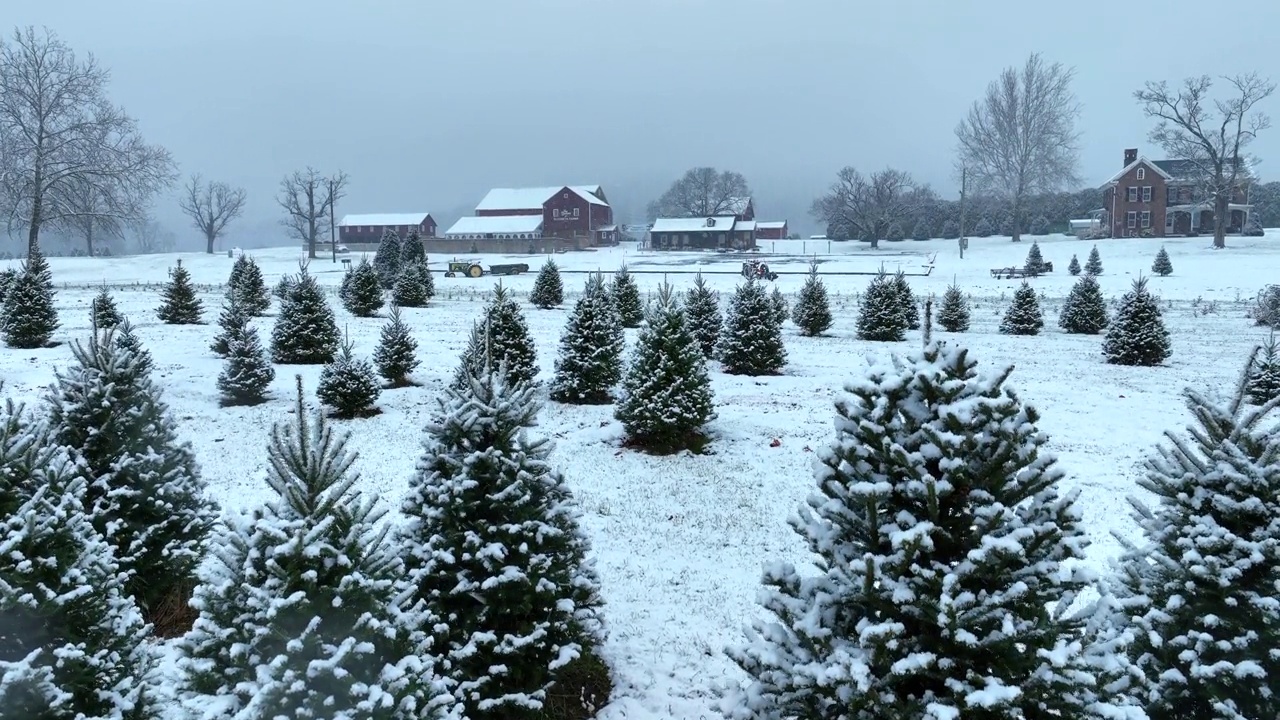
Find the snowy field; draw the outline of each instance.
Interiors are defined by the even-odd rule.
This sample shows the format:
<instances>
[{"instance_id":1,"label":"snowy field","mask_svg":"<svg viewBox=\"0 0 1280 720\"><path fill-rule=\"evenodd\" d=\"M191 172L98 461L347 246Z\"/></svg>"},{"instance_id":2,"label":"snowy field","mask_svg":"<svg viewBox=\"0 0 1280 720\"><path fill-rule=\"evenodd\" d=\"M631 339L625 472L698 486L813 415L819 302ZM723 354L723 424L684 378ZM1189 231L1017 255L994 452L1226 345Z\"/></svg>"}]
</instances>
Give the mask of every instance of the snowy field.
<instances>
[{"instance_id":1,"label":"snowy field","mask_svg":"<svg viewBox=\"0 0 1280 720\"><path fill-rule=\"evenodd\" d=\"M802 339L788 321L784 330L790 362L783 376L745 379L712 372L718 410L711 455L656 458L623 450L611 407L545 406L540 429L558 442L553 458L580 499L601 572L610 636L603 652L615 673L616 699L599 717L637 720L714 718L712 688L739 675L720 650L742 638L741 628L759 609L754 601L763 563L781 558L803 563L806 550L785 521L814 486L811 451L831 441L834 396L845 379L862 371L866 357L919 346L918 331L896 345L855 340L856 300L870 277L834 274L824 278L838 319L828 336ZM1081 500L1094 561L1104 563L1118 550L1110 532L1132 532L1124 498L1133 492L1142 460L1166 429L1180 430L1189 418L1178 392L1184 387L1225 388L1235 381L1249 350L1266 335L1245 316L1261 286L1280 281L1280 232L1261 238L1228 238L1228 250L1213 251L1210 238L1100 241L1103 292L1114 302L1140 273L1147 276L1159 246L1167 246L1175 271L1171 277L1151 279L1172 335L1173 356L1164 367L1130 368L1103 364L1100 337L1067 335L1057 328L1057 311L1073 281L1065 270L1073 253L1084 263L1093 242L1058 236L1039 238L1043 254L1057 272L1031 281L1041 293L1047 331L1038 337L1008 337L996 332L1000 318L1019 281L992 279L990 268L1023 264L1031 239L1015 245L1006 238L973 239L962 260L955 241L884 243L878 252L858 243L765 240L760 255L774 270L800 272L815 253L822 272L922 271L930 256L937 254L931 275L908 278L918 298L940 295L953 278L973 299L973 328L964 340L987 370L1013 363L1012 387L1044 413L1041 424ZM4 394L33 402L71 356L67 342L88 336L90 297L105 282L155 358L156 374L217 500L227 507L253 506L268 491L263 479L268 426L286 417L296 371L313 394L320 367L279 367L273 402L251 408L219 409L214 381L221 363L208 349L231 260L224 255L182 254L105 259L51 258L61 325L54 338L63 345L35 351L0 350ZM423 386L383 392L377 417L341 423L351 429L364 489L397 505L417 460L422 429L495 280L436 277L437 297L429 308L403 310L420 344L423 364L414 376ZM740 255L645 252L628 246L554 257L564 271L615 270L626 261L644 293L662 282L662 273L702 269L723 298L739 282ZM165 326L155 318L159 285L179 256L201 286L207 326ZM566 306L543 312L525 304L544 379L551 376L559 335L586 275L568 273ZM336 301L342 268L323 257L311 265L362 356L372 354L383 320L352 318ZM298 268L297 248L254 250L270 285ZM531 289L541 256L481 256L483 263L527 262L531 273L501 280L521 297ZM805 278L782 275L776 282L791 300ZM678 291L691 287L693 275L667 275ZM256 319L265 342L274 318ZM447 257L431 256L432 267L439 269Z\"/></svg>"}]
</instances>

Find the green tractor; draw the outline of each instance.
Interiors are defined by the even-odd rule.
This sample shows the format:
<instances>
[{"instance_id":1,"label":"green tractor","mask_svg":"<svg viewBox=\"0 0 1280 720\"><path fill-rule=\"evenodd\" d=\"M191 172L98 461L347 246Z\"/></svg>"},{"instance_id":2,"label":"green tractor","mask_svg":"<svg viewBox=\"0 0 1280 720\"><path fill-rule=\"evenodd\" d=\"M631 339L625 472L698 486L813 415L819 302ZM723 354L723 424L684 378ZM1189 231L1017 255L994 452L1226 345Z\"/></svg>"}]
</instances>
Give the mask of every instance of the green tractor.
<instances>
[{"instance_id":1,"label":"green tractor","mask_svg":"<svg viewBox=\"0 0 1280 720\"><path fill-rule=\"evenodd\" d=\"M445 277L454 277L460 275L472 278L479 278L485 275L516 275L529 271L529 266L523 263L517 264L491 265L487 270L477 261L460 261L455 259L448 262Z\"/></svg>"}]
</instances>

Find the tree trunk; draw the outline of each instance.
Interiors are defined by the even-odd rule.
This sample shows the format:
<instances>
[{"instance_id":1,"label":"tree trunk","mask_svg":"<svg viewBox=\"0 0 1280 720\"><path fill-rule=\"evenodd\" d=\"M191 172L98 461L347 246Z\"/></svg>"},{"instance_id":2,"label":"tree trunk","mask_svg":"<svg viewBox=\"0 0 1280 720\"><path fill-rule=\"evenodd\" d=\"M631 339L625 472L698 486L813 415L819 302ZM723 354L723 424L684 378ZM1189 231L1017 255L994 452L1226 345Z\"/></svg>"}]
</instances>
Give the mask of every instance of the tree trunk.
<instances>
[{"instance_id":1,"label":"tree trunk","mask_svg":"<svg viewBox=\"0 0 1280 720\"><path fill-rule=\"evenodd\" d=\"M1220 194L1215 198L1214 209L1214 236L1213 247L1216 249L1225 249L1225 234L1228 218L1229 220L1229 208L1230 196Z\"/></svg>"},{"instance_id":2,"label":"tree trunk","mask_svg":"<svg viewBox=\"0 0 1280 720\"><path fill-rule=\"evenodd\" d=\"M1016 194L1013 201L1012 214L1012 225L1013 223L1011 238L1012 242L1020 242L1021 238L1021 212L1022 208L1021 203L1022 198L1020 194Z\"/></svg>"},{"instance_id":3,"label":"tree trunk","mask_svg":"<svg viewBox=\"0 0 1280 720\"><path fill-rule=\"evenodd\" d=\"M216 239L216 235L211 232L206 232L207 248L206 250L207 254L214 254L214 247Z\"/></svg>"},{"instance_id":4,"label":"tree trunk","mask_svg":"<svg viewBox=\"0 0 1280 720\"><path fill-rule=\"evenodd\" d=\"M86 229L86 249L89 257L94 257L93 234L93 222L91 219Z\"/></svg>"},{"instance_id":5,"label":"tree trunk","mask_svg":"<svg viewBox=\"0 0 1280 720\"><path fill-rule=\"evenodd\" d=\"M42 211L42 199L38 191L33 199L32 212L29 226L28 239L28 256L37 252L39 248L39 235Z\"/></svg>"}]
</instances>

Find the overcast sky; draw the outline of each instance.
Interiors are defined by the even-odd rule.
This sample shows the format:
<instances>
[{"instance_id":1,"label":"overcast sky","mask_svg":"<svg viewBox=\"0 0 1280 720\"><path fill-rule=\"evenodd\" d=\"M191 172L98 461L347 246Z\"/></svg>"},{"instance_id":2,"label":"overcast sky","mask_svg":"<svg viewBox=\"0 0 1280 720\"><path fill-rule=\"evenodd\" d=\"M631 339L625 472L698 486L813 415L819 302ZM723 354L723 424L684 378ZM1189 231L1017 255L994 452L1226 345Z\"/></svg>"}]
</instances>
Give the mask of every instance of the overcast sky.
<instances>
[{"instance_id":1,"label":"overcast sky","mask_svg":"<svg viewBox=\"0 0 1280 720\"><path fill-rule=\"evenodd\" d=\"M1200 0L1092 4L1019 0L373 0L4 0L4 23L48 26L79 51L94 53L112 72L111 96L139 120L149 138L170 148L183 170L242 185L250 192L245 220L230 233L270 232L279 212L272 198L282 175L307 165L351 175L349 193L338 213L430 210L444 223L473 206L490 186L602 183L623 220L638 219L645 202L691 165L742 171L752 186L760 219L789 219L796 230L811 231L808 205L844 164L870 171L889 165L907 170L948 196L957 191L951 176L955 124L1000 70L1036 51L1076 68L1075 90L1083 106L1081 172L1093 186L1120 167L1125 146L1159 157L1145 137L1151 126L1131 97L1144 81L1260 70L1280 77L1273 38L1280 21L1278 0L1235 0L1219 9ZM1266 133L1253 148L1266 161L1280 164L1280 128ZM184 234L191 234L169 198L159 201L157 216ZM1270 113L1280 115L1279 96L1268 102ZM1280 177L1265 163L1263 176Z\"/></svg>"}]
</instances>

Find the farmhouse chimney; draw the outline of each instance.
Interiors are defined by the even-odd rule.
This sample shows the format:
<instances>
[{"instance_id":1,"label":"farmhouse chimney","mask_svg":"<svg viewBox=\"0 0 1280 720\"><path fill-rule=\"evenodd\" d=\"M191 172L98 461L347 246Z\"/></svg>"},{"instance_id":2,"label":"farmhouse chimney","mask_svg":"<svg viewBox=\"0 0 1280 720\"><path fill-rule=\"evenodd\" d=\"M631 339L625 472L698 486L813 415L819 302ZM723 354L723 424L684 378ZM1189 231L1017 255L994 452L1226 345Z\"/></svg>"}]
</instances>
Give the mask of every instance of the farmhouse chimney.
<instances>
[{"instance_id":1,"label":"farmhouse chimney","mask_svg":"<svg viewBox=\"0 0 1280 720\"><path fill-rule=\"evenodd\" d=\"M1138 150L1135 148L1124 150L1124 165L1121 167L1126 167L1136 161L1138 156Z\"/></svg>"}]
</instances>

